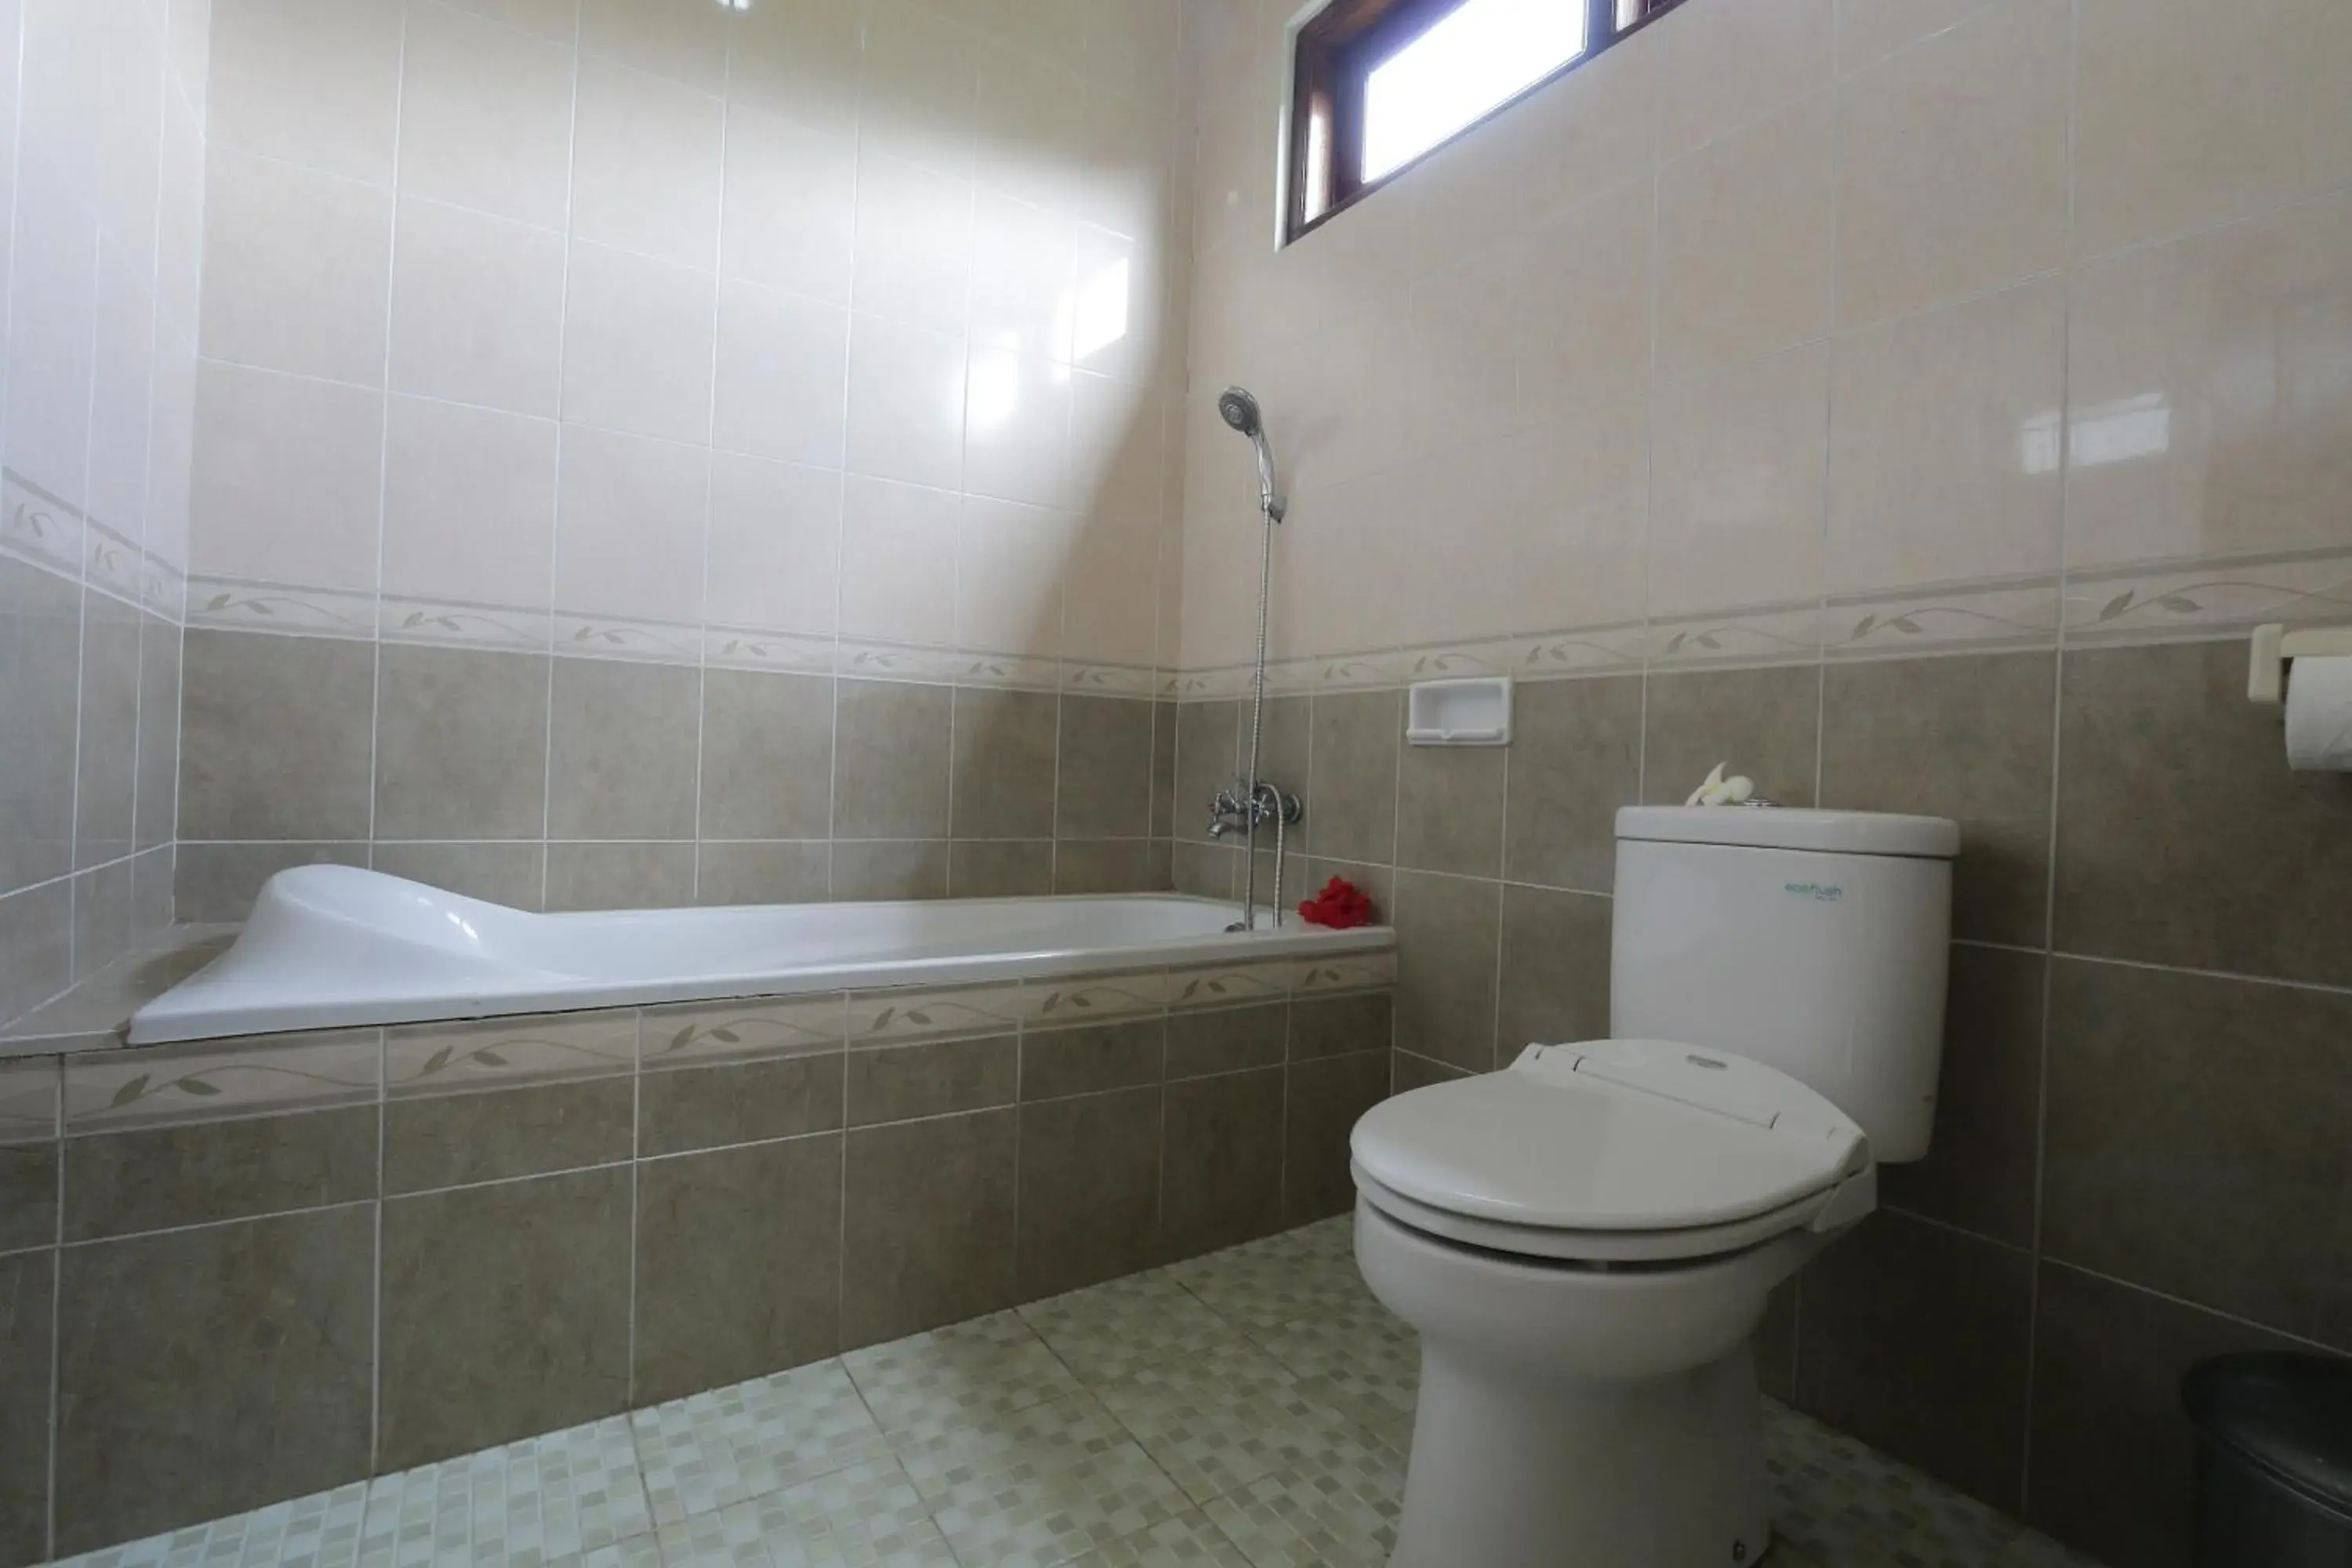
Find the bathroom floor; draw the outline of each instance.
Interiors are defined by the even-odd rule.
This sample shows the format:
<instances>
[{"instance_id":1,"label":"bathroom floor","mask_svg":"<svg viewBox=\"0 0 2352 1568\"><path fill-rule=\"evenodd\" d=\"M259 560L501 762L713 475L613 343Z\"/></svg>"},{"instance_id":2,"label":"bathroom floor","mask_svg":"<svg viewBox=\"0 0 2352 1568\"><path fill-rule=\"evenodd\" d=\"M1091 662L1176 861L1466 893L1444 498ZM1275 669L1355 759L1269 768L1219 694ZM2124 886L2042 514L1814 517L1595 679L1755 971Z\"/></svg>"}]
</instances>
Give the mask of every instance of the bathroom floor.
<instances>
[{"instance_id":1,"label":"bathroom floor","mask_svg":"<svg viewBox=\"0 0 2352 1568\"><path fill-rule=\"evenodd\" d=\"M1415 1341L1360 1285L1345 1217L1161 1269L656 1407L94 1553L75 1563L399 1568L418 1564L745 1565L1005 1568L1016 1564L1379 1568L1393 1541L1416 1373ZM1816 1422L1774 1405L1767 1435L1779 1568L2081 1568L2085 1560Z\"/></svg>"}]
</instances>

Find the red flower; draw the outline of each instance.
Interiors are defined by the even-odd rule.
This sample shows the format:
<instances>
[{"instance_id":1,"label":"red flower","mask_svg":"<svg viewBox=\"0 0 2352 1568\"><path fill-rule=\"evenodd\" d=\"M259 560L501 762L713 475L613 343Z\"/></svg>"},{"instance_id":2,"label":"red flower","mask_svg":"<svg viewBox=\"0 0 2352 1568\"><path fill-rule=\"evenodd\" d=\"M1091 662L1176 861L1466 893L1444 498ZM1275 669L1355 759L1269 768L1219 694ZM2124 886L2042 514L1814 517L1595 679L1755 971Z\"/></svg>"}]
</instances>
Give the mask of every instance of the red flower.
<instances>
[{"instance_id":1,"label":"red flower","mask_svg":"<svg viewBox=\"0 0 2352 1568\"><path fill-rule=\"evenodd\" d=\"M1308 923L1337 929L1348 929L1370 924L1375 921L1375 912L1368 896L1343 878L1333 876L1318 893L1297 905L1300 917Z\"/></svg>"}]
</instances>

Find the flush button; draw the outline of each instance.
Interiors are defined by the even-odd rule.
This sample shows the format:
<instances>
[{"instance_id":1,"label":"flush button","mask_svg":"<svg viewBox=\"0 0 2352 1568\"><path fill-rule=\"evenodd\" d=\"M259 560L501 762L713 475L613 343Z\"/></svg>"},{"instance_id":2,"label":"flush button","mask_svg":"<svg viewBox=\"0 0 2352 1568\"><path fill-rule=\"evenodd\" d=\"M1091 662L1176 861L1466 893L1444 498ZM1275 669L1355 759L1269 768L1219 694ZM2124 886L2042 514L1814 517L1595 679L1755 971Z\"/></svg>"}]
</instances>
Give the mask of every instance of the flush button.
<instances>
[{"instance_id":1,"label":"flush button","mask_svg":"<svg viewBox=\"0 0 2352 1568\"><path fill-rule=\"evenodd\" d=\"M1727 1063L1695 1054L1686 1054L1685 1060L1689 1065L1711 1070L1727 1070Z\"/></svg>"}]
</instances>

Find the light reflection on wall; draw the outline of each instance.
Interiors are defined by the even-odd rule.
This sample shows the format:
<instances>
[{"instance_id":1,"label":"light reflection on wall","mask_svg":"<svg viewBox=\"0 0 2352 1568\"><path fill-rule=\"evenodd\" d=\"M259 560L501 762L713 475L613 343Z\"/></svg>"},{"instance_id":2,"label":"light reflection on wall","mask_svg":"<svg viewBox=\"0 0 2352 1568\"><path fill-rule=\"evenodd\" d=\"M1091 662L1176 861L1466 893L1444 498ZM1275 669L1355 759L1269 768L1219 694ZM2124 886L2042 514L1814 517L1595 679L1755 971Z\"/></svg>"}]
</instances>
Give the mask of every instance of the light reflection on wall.
<instances>
[{"instance_id":1,"label":"light reflection on wall","mask_svg":"<svg viewBox=\"0 0 2352 1568\"><path fill-rule=\"evenodd\" d=\"M2171 447L2171 410L2162 393L2152 392L2083 407L2066 424L2066 463L2074 468L2094 468L2165 455ZM2061 465L2060 415L2051 410L2024 420L2020 430L2021 466L2027 475L2056 473Z\"/></svg>"}]
</instances>

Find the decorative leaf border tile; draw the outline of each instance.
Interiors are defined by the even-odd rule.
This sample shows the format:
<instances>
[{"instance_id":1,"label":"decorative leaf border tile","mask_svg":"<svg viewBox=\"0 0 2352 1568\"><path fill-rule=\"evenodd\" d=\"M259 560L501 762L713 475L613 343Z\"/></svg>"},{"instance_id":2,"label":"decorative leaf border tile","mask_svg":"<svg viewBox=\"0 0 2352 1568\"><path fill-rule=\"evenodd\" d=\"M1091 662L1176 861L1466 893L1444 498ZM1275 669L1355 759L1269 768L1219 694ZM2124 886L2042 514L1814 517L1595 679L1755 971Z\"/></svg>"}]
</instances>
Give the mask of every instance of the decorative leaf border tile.
<instances>
[{"instance_id":1,"label":"decorative leaf border tile","mask_svg":"<svg viewBox=\"0 0 2352 1568\"><path fill-rule=\"evenodd\" d=\"M1063 690L1076 694L1149 699L1155 695L1158 673L1150 666L1138 666L1099 661L1069 661L1062 666L1061 683Z\"/></svg>"},{"instance_id":2,"label":"decorative leaf border tile","mask_svg":"<svg viewBox=\"0 0 2352 1568\"><path fill-rule=\"evenodd\" d=\"M847 1005L849 1044L853 1047L892 1045L924 1039L1012 1033L1018 1028L1021 1017L1020 982L980 985L894 988L849 994Z\"/></svg>"},{"instance_id":3,"label":"decorative leaf border tile","mask_svg":"<svg viewBox=\"0 0 2352 1568\"><path fill-rule=\"evenodd\" d=\"M380 1092L383 1053L378 1029L369 1028L321 1034L258 1037L197 1047L169 1047L98 1053L68 1059L65 1064L64 1114L68 1132L224 1120L236 1116L373 1101Z\"/></svg>"},{"instance_id":4,"label":"decorative leaf border tile","mask_svg":"<svg viewBox=\"0 0 2352 1568\"><path fill-rule=\"evenodd\" d=\"M62 1070L60 1058L47 1057L0 1061L0 1145L48 1142L59 1134L62 1094Z\"/></svg>"},{"instance_id":5,"label":"decorative leaf border tile","mask_svg":"<svg viewBox=\"0 0 2352 1568\"><path fill-rule=\"evenodd\" d=\"M827 675L836 672L837 645L835 637L788 631L714 626L707 628L704 643L705 663L715 668Z\"/></svg>"},{"instance_id":6,"label":"decorative leaf border tile","mask_svg":"<svg viewBox=\"0 0 2352 1568\"><path fill-rule=\"evenodd\" d=\"M551 647L556 654L614 661L698 666L703 660L706 636L700 626L622 617L591 615L558 609L552 618Z\"/></svg>"},{"instance_id":7,"label":"decorative leaf border tile","mask_svg":"<svg viewBox=\"0 0 2352 1568\"><path fill-rule=\"evenodd\" d=\"M1825 610L1825 655L1830 658L1893 657L1932 651L1986 651L2055 647L2059 635L2062 596L2055 577L1904 595L1831 599Z\"/></svg>"},{"instance_id":8,"label":"decorative leaf border tile","mask_svg":"<svg viewBox=\"0 0 2352 1568\"><path fill-rule=\"evenodd\" d=\"M648 1069L694 1066L718 1061L815 1055L842 1049L848 1033L847 993L833 992L817 994L688 1005L646 1009L640 1031L640 1065Z\"/></svg>"},{"instance_id":9,"label":"decorative leaf border tile","mask_svg":"<svg viewBox=\"0 0 2352 1568\"><path fill-rule=\"evenodd\" d=\"M1299 963L1294 989L1299 994L1325 994L1360 989L1394 987L1397 977L1397 954L1393 947L1384 949L1314 957Z\"/></svg>"},{"instance_id":10,"label":"decorative leaf border tile","mask_svg":"<svg viewBox=\"0 0 2352 1568\"><path fill-rule=\"evenodd\" d=\"M252 580L204 576L191 577L186 617L190 626L373 641L377 626L377 599L374 594L285 585Z\"/></svg>"},{"instance_id":11,"label":"decorative leaf border tile","mask_svg":"<svg viewBox=\"0 0 2352 1568\"><path fill-rule=\"evenodd\" d=\"M2068 643L2171 640L2215 636L2266 622L2352 619L2352 551L2298 552L2069 575L2065 594L2065 636Z\"/></svg>"},{"instance_id":12,"label":"decorative leaf border tile","mask_svg":"<svg viewBox=\"0 0 2352 1568\"><path fill-rule=\"evenodd\" d=\"M0 470L0 553L70 581L79 582L83 568L85 520L81 510L12 469Z\"/></svg>"},{"instance_id":13,"label":"decorative leaf border tile","mask_svg":"<svg viewBox=\"0 0 2352 1568\"><path fill-rule=\"evenodd\" d=\"M1654 668L1669 668L1718 665L1759 665L1811 662L1822 654L1823 609L1818 602L1734 610L1706 616L1652 621L1647 635L1648 662Z\"/></svg>"},{"instance_id":14,"label":"decorative leaf border tile","mask_svg":"<svg viewBox=\"0 0 2352 1568\"><path fill-rule=\"evenodd\" d=\"M1299 962L1284 959L1178 967L1170 972L1168 993L1171 1010L1181 1011L1286 999L1295 986Z\"/></svg>"},{"instance_id":15,"label":"decorative leaf border tile","mask_svg":"<svg viewBox=\"0 0 2352 1568\"><path fill-rule=\"evenodd\" d=\"M382 642L460 647L499 651L546 652L551 644L552 620L548 611L386 595L379 604L376 632Z\"/></svg>"},{"instance_id":16,"label":"decorative leaf border tile","mask_svg":"<svg viewBox=\"0 0 2352 1568\"><path fill-rule=\"evenodd\" d=\"M387 1029L384 1047L385 1090L388 1098L424 1098L515 1087L529 1083L623 1075L635 1071L638 1051L638 1015L635 1009L613 1009L575 1014L397 1026Z\"/></svg>"},{"instance_id":17,"label":"decorative leaf border tile","mask_svg":"<svg viewBox=\"0 0 2352 1568\"><path fill-rule=\"evenodd\" d=\"M1162 1013L1168 1006L1169 973L1164 967L1132 972L1092 974L1065 979L1040 978L1024 983L1018 999L1021 1022L1026 1027L1107 1022Z\"/></svg>"}]
</instances>

